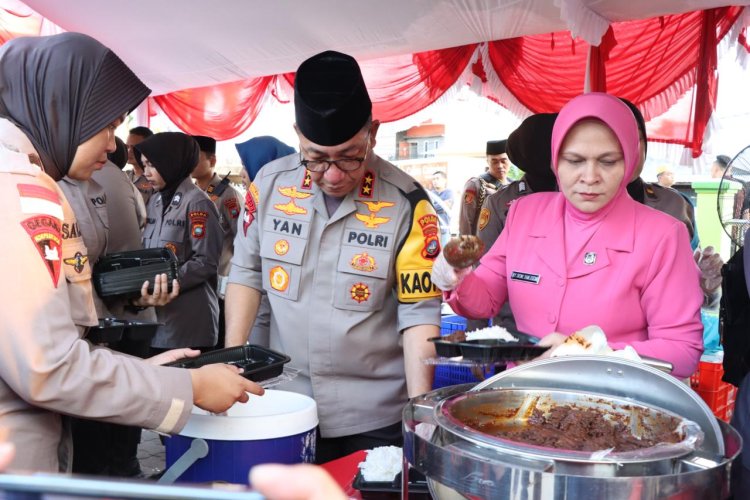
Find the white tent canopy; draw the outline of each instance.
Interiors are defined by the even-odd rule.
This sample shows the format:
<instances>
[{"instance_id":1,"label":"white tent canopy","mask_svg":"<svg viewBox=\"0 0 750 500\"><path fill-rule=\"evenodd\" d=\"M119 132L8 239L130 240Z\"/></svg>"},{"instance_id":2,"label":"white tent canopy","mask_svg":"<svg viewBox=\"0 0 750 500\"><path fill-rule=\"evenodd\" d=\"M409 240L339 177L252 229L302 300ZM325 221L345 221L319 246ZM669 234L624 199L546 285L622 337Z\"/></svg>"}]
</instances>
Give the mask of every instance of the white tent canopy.
<instances>
[{"instance_id":1,"label":"white tent canopy","mask_svg":"<svg viewBox=\"0 0 750 500\"><path fill-rule=\"evenodd\" d=\"M533 0L359 0L345 2L338 0L215 0L131 0L119 2L96 0L24 0L25 4L65 30L89 34L114 50L157 95L184 89L294 71L304 59L323 50L332 49L348 53L361 60L458 46L473 43L567 30L593 44L598 44L609 23L732 5L750 5L750 0Z\"/></svg>"}]
</instances>

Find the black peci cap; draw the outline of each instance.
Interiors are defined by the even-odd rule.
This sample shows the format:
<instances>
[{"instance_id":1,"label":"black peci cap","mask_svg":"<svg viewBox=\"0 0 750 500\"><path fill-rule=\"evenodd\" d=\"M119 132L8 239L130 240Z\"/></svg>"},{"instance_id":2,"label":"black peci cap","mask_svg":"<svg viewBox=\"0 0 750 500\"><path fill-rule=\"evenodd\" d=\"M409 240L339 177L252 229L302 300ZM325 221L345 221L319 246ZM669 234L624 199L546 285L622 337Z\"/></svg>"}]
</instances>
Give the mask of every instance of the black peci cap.
<instances>
[{"instance_id":1,"label":"black peci cap","mask_svg":"<svg viewBox=\"0 0 750 500\"><path fill-rule=\"evenodd\" d=\"M348 55L333 51L327 51L311 57L300 65L295 75L295 107L296 123L301 134L314 143L323 146L332 146L345 143L360 131L372 113L372 104L359 67L355 59Z\"/></svg>"},{"instance_id":2,"label":"black peci cap","mask_svg":"<svg viewBox=\"0 0 750 500\"><path fill-rule=\"evenodd\" d=\"M216 154L216 141L214 138L206 136L195 135L191 137L193 137L199 145L200 151L211 154Z\"/></svg>"},{"instance_id":3,"label":"black peci cap","mask_svg":"<svg viewBox=\"0 0 750 500\"><path fill-rule=\"evenodd\" d=\"M487 141L486 148L486 155L494 155L506 153L507 140L494 140L492 141Z\"/></svg>"}]
</instances>

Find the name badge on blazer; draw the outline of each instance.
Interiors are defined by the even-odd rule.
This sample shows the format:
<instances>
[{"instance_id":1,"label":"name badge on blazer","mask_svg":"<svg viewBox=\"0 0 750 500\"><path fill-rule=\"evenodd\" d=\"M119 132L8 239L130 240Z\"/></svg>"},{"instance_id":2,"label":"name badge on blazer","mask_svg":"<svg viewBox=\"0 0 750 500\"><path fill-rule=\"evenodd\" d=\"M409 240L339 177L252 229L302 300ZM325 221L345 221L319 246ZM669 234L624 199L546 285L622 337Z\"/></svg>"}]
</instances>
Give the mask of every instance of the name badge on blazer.
<instances>
[{"instance_id":1,"label":"name badge on blazer","mask_svg":"<svg viewBox=\"0 0 750 500\"><path fill-rule=\"evenodd\" d=\"M528 283L539 284L540 280L540 275L536 274L527 273L523 272L513 271L511 274L511 280L518 281L526 282Z\"/></svg>"}]
</instances>

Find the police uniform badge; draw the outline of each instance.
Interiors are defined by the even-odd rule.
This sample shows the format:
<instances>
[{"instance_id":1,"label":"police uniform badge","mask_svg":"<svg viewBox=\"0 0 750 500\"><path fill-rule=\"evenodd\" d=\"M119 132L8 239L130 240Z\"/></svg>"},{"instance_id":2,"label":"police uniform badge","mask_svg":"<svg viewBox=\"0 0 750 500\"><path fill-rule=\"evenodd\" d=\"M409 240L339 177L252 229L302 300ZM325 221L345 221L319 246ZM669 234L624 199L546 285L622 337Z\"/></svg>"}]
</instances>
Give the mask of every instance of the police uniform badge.
<instances>
[{"instance_id":1,"label":"police uniform badge","mask_svg":"<svg viewBox=\"0 0 750 500\"><path fill-rule=\"evenodd\" d=\"M23 220L21 224L28 234L38 251L51 277L54 287L57 287L61 269L61 249L62 239L59 219L42 215L38 215Z\"/></svg>"},{"instance_id":2,"label":"police uniform badge","mask_svg":"<svg viewBox=\"0 0 750 500\"><path fill-rule=\"evenodd\" d=\"M436 258L440 252L438 216L434 214L428 214L418 218L418 223L421 229L424 240L424 246L421 251L421 256L425 259L432 260Z\"/></svg>"},{"instance_id":3,"label":"police uniform badge","mask_svg":"<svg viewBox=\"0 0 750 500\"><path fill-rule=\"evenodd\" d=\"M177 206L180 204L182 196L182 193L176 193L173 198L171 203L172 204L170 205Z\"/></svg>"},{"instance_id":4,"label":"police uniform badge","mask_svg":"<svg viewBox=\"0 0 750 500\"><path fill-rule=\"evenodd\" d=\"M594 252L586 252L584 256L584 260L583 261L585 265L594 265L596 261L597 257L596 253Z\"/></svg>"},{"instance_id":5,"label":"police uniform badge","mask_svg":"<svg viewBox=\"0 0 750 500\"><path fill-rule=\"evenodd\" d=\"M202 211L193 211L188 214L190 220L191 228L191 237L197 239L201 239L205 237L206 227L206 221L208 217L208 212Z\"/></svg>"},{"instance_id":6,"label":"police uniform badge","mask_svg":"<svg viewBox=\"0 0 750 500\"><path fill-rule=\"evenodd\" d=\"M370 290L368 286L364 283L358 282L353 285L350 290L350 295L353 300L360 304L368 300L370 296Z\"/></svg>"},{"instance_id":7,"label":"police uniform badge","mask_svg":"<svg viewBox=\"0 0 750 500\"><path fill-rule=\"evenodd\" d=\"M224 201L224 205L226 208L232 220L238 219L240 211L237 201L233 196Z\"/></svg>"},{"instance_id":8,"label":"police uniform badge","mask_svg":"<svg viewBox=\"0 0 750 500\"><path fill-rule=\"evenodd\" d=\"M487 225L489 223L490 217L490 210L486 207L481 209L478 222L478 226L480 230L484 229Z\"/></svg>"},{"instance_id":9,"label":"police uniform badge","mask_svg":"<svg viewBox=\"0 0 750 500\"><path fill-rule=\"evenodd\" d=\"M84 270L84 266L89 260L87 255L84 255L80 252L76 252L74 257L64 259L64 264L73 266L74 271L79 274Z\"/></svg>"},{"instance_id":10,"label":"police uniform badge","mask_svg":"<svg viewBox=\"0 0 750 500\"><path fill-rule=\"evenodd\" d=\"M253 183L251 183L246 193L245 200L245 212L243 218L243 230L245 237L247 234L247 230L254 220L257 208L258 192L257 186Z\"/></svg>"},{"instance_id":11,"label":"police uniform badge","mask_svg":"<svg viewBox=\"0 0 750 500\"><path fill-rule=\"evenodd\" d=\"M276 266L271 269L269 273L269 278L271 287L275 290L281 292L285 292L288 287L290 282L290 278L288 272L281 266Z\"/></svg>"},{"instance_id":12,"label":"police uniform badge","mask_svg":"<svg viewBox=\"0 0 750 500\"><path fill-rule=\"evenodd\" d=\"M476 196L476 191L467 189L464 194L464 202L465 204L470 205L474 203Z\"/></svg>"}]
</instances>

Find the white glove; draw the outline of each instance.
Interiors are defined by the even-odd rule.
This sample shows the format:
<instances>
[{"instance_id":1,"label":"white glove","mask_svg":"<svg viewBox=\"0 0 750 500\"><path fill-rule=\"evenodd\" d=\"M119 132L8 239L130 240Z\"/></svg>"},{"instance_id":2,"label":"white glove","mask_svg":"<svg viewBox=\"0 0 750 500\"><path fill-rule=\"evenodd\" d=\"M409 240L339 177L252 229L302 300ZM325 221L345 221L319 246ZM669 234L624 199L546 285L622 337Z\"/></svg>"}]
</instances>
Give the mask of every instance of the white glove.
<instances>
[{"instance_id":1,"label":"white glove","mask_svg":"<svg viewBox=\"0 0 750 500\"><path fill-rule=\"evenodd\" d=\"M472 267L457 269L450 265L446 260L442 252L441 252L433 263L431 277L433 285L434 284L443 291L449 291L455 289L466 276L471 273Z\"/></svg>"}]
</instances>

